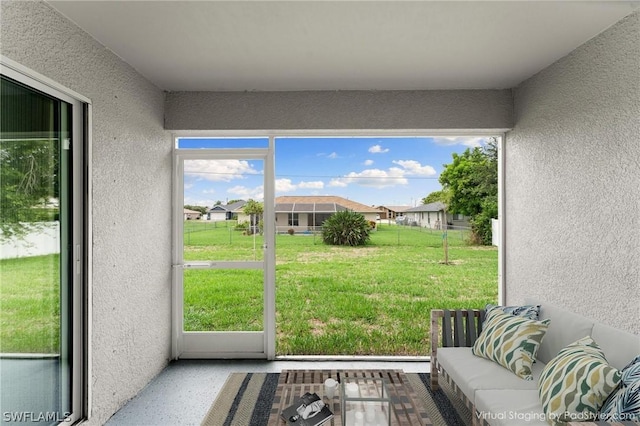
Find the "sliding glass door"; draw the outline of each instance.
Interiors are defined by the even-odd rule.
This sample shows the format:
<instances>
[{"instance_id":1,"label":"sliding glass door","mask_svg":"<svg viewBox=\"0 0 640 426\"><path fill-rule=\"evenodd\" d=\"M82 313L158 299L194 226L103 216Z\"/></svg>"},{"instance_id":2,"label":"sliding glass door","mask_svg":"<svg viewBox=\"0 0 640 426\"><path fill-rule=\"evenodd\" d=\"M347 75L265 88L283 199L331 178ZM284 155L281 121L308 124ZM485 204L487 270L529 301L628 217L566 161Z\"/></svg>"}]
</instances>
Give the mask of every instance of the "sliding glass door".
<instances>
[{"instance_id":1,"label":"sliding glass door","mask_svg":"<svg viewBox=\"0 0 640 426\"><path fill-rule=\"evenodd\" d=\"M1 82L0 167L0 402L3 424L55 424L77 420L82 416L83 386L83 286L85 270L84 244L83 161L83 104L7 68L3 68Z\"/></svg>"}]
</instances>

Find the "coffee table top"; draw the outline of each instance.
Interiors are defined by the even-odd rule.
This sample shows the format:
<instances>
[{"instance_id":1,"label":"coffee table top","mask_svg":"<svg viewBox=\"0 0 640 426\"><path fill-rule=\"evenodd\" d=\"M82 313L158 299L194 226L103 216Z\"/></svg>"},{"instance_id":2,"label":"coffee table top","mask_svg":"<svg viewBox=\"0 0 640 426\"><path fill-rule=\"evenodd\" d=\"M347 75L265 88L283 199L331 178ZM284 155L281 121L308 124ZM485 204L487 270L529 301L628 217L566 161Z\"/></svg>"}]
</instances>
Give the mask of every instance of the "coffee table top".
<instances>
[{"instance_id":1,"label":"coffee table top","mask_svg":"<svg viewBox=\"0 0 640 426\"><path fill-rule=\"evenodd\" d=\"M280 418L281 411L291 405L306 392L317 393L325 402L334 414L334 418L323 425L342 426L341 414L340 391L329 402L324 394L324 380L332 378L342 383L343 379L359 377L376 378L383 379L389 394L393 408L391 424L399 426L422 425L432 425L421 399L417 396L403 371L399 370L283 370L280 375L277 389L275 394L268 425L281 426L287 423Z\"/></svg>"}]
</instances>

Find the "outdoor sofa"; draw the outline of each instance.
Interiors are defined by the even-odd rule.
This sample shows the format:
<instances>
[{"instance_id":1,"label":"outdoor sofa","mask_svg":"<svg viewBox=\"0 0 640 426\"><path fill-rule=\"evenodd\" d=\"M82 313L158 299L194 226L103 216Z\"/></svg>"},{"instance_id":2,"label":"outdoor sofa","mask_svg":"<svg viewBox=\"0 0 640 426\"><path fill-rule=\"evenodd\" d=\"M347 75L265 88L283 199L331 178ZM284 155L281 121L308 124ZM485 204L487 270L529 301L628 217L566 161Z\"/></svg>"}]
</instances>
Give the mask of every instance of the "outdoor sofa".
<instances>
[{"instance_id":1,"label":"outdoor sofa","mask_svg":"<svg viewBox=\"0 0 640 426\"><path fill-rule=\"evenodd\" d=\"M431 386L434 391L438 389L439 380L446 380L450 388L471 411L473 425L528 425L547 425L547 419L553 416L545 416L538 389L538 382L545 366L566 346L590 335L602 350L610 366L622 371L634 359L633 367L637 367L640 351L640 336L635 335L594 321L543 301L526 300L524 304L539 307L539 320L550 319L548 327L538 348L536 358L530 369L533 380L524 380L508 369L491 360L474 355L471 348L481 333L487 310L431 310ZM572 422L568 424L592 425L609 423L603 421L583 423ZM631 421L617 423L613 424L639 424ZM620 386L611 393L621 392Z\"/></svg>"}]
</instances>

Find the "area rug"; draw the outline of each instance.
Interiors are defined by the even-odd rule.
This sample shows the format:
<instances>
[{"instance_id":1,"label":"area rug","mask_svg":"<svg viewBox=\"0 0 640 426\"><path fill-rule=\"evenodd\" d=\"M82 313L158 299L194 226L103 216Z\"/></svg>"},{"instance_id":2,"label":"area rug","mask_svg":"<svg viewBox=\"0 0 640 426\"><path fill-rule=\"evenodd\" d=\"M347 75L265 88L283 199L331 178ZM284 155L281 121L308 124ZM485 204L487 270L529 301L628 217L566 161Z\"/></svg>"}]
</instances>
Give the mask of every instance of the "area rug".
<instances>
[{"instance_id":1,"label":"area rug","mask_svg":"<svg viewBox=\"0 0 640 426\"><path fill-rule=\"evenodd\" d=\"M231 373L201 424L205 426L258 426L267 425L279 378L280 373ZM433 425L442 426L462 426L471 424L471 413L467 407L455 397L450 399L447 395L453 395L453 391L448 386L444 380L441 381L441 389L433 393L430 387L430 375L426 373L405 373L415 392L422 400Z\"/></svg>"}]
</instances>

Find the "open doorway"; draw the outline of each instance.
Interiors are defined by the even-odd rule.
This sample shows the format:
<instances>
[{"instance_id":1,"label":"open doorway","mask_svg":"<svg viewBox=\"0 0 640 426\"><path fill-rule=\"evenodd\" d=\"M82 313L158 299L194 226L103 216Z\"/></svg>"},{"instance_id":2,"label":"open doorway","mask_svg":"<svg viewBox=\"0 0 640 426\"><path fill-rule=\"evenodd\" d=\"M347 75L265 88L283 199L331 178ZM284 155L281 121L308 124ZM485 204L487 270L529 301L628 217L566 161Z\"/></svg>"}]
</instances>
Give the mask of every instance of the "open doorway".
<instances>
[{"instance_id":1,"label":"open doorway","mask_svg":"<svg viewBox=\"0 0 640 426\"><path fill-rule=\"evenodd\" d=\"M206 172L218 176L216 185L199 188L183 180L183 190L190 195L178 202L184 250L199 253L215 240L217 260L231 259L223 253L247 249L253 260L263 261L267 235L274 235L274 318L265 318L262 308L268 297L261 286L257 291L261 309L252 309L226 314L221 305L212 305L207 315L205 306L196 306L203 298L194 294L180 302L182 313L180 331L192 332L183 326L199 318L198 332L229 332L228 326L207 321L216 317L221 321L233 317L242 323L264 326L274 322L274 356L300 355L409 356L425 355L429 337L429 310L435 308L481 307L499 299L498 248L473 239L472 217L458 207L450 208L450 200L437 198L444 186L440 179L448 164L478 155L494 156L495 176L495 200L497 205L497 150L492 153L490 136L442 137L406 136L393 137L278 136L264 136L265 141L272 139L274 152L273 203L270 208L251 212L251 203L264 204L266 181L256 184L251 180L265 171L250 164L243 170L224 167ZM354 246L325 244L322 228L333 215L346 211L361 214L368 226L367 244ZM202 171L192 170L196 178L204 182L213 180ZM215 138L201 139L207 146L189 146L193 149L210 148ZM274 227L269 231L263 215L268 209ZM224 273L212 281L224 282ZM187 275L201 273L192 269ZM224 138L226 145L234 138Z\"/></svg>"}]
</instances>

